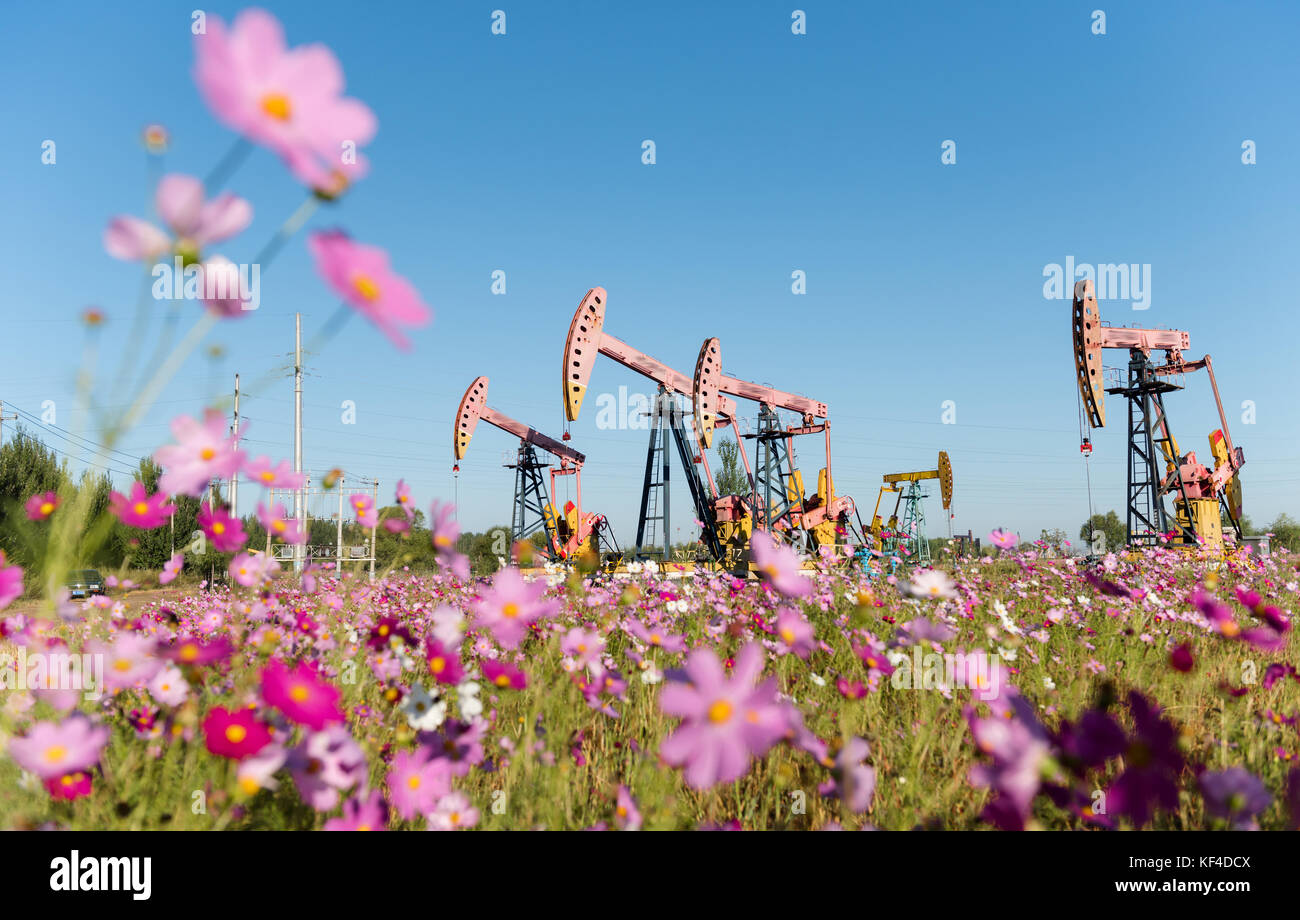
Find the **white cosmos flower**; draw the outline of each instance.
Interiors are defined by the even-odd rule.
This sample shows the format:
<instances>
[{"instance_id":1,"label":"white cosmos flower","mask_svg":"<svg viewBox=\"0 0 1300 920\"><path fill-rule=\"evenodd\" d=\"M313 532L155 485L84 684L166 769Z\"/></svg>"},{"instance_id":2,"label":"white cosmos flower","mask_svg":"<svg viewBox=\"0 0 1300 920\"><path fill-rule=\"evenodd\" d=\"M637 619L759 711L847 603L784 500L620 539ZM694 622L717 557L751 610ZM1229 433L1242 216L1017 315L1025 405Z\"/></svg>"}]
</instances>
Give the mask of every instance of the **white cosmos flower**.
<instances>
[{"instance_id":1,"label":"white cosmos flower","mask_svg":"<svg viewBox=\"0 0 1300 920\"><path fill-rule=\"evenodd\" d=\"M421 684L415 684L400 706L401 710L406 714L409 726L418 731L434 731L445 721L447 705L436 693L431 695Z\"/></svg>"}]
</instances>

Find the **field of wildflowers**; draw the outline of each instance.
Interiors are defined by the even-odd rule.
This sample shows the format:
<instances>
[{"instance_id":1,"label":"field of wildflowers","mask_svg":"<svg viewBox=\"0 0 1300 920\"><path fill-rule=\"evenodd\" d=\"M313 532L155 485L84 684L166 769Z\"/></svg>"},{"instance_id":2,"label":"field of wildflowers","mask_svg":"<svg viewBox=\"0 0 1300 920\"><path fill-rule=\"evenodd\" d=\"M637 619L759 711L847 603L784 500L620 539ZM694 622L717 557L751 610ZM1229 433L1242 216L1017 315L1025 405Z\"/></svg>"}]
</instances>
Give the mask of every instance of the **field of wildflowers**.
<instances>
[{"instance_id":1,"label":"field of wildflowers","mask_svg":"<svg viewBox=\"0 0 1300 920\"><path fill-rule=\"evenodd\" d=\"M396 563L373 580L313 564L294 574L250 547L244 523L219 504L200 503L195 524L227 563L229 583L75 601L59 593L59 578L112 525L146 534L166 526L176 501L202 499L210 482L243 473L268 490L301 484L287 460L246 456L220 410L178 418L154 458L163 471L155 487L138 482L93 516L86 490L70 483L5 510L42 553L28 560L0 559L0 827L85 829L942 829L1292 828L1300 815L1300 679L1290 618L1300 580L1300 559L1284 550L1260 557L1241 547L1222 557L1164 548L1108 556L1095 565L995 534L998 556L941 560L930 570L863 569L825 558L806 565L789 549L755 536L756 579L704 572L683 579L637 563L625 577L578 569L525 577L519 566L472 578L450 506L432 507L427 542L439 565L427 574ZM377 130L371 110L344 94L342 68L324 45L289 48L273 16L248 10L228 26L213 15L196 39L195 79L213 114L240 137L204 181L179 173L161 177L154 200L164 227L131 215L110 219L103 240L111 256L148 265L173 258L199 290L200 320L99 437L117 444L215 323L240 321L251 294L214 248L249 226L252 204L223 188L254 143L276 152L307 198L250 263L263 272L318 207L336 205L369 168L361 150ZM344 302L317 335L322 345L354 311L374 323L399 347L432 313L380 249L326 229L306 238L323 284ZM307 540L284 508L262 497L257 518L271 538L290 545ZM410 540L416 511L402 482L385 530ZM150 577L169 587L189 563L181 551ZM352 497L356 522L374 527L378 510L367 496Z\"/></svg>"},{"instance_id":2,"label":"field of wildflowers","mask_svg":"<svg viewBox=\"0 0 1300 920\"><path fill-rule=\"evenodd\" d=\"M300 580L251 566L234 590L190 591L112 612L97 598L53 621L19 614L2 621L6 649L20 652L30 690L7 692L2 717L8 757L0 766L4 826L91 828L882 828L1292 827L1297 813L1300 697L1287 605L1297 590L1296 561L1286 553L1212 561L1165 549L1107 561L1098 572L1030 546L915 574L902 582L829 568L804 571L784 547L764 547L762 583L722 575L668 580L648 566L624 579L570 573L526 581L513 566L476 582L457 575L464 558L444 549L445 571L429 577L393 570L374 582L309 569ZM83 654L104 661L102 693L75 689L77 672L96 688ZM19 575L5 567L0 603L10 600Z\"/></svg>"}]
</instances>

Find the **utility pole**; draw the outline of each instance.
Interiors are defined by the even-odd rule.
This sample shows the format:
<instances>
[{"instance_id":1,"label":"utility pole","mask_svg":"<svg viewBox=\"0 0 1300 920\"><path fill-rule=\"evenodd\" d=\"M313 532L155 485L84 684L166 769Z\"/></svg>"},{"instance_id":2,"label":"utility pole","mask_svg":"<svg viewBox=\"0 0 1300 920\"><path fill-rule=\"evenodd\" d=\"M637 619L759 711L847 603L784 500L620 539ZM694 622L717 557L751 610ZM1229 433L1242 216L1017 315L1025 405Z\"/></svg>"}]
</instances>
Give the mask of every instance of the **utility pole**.
<instances>
[{"instance_id":1,"label":"utility pole","mask_svg":"<svg viewBox=\"0 0 1300 920\"><path fill-rule=\"evenodd\" d=\"M338 494L337 537L335 572L337 578L341 583L342 575L343 547L344 493L344 480L341 476L336 483Z\"/></svg>"},{"instance_id":2,"label":"utility pole","mask_svg":"<svg viewBox=\"0 0 1300 920\"><path fill-rule=\"evenodd\" d=\"M17 420L19 415L15 414L5 415L3 411L3 401L0 401L0 446L3 446L3 421L6 419Z\"/></svg>"},{"instance_id":3,"label":"utility pole","mask_svg":"<svg viewBox=\"0 0 1300 920\"><path fill-rule=\"evenodd\" d=\"M302 360L301 325L301 313L295 313L295 330L296 336L294 370L295 378L294 458L294 469L296 474L302 474L302 382L303 373ZM295 493L295 515L297 519L300 533L305 533L306 498L301 484ZM294 570L299 573L303 566L302 544L294 544Z\"/></svg>"},{"instance_id":4,"label":"utility pole","mask_svg":"<svg viewBox=\"0 0 1300 920\"><path fill-rule=\"evenodd\" d=\"M238 447L239 418L240 376L236 373L235 380L232 434L235 439L235 446ZM239 470L235 470L232 474L230 485L231 516L238 519L239 515L238 508L238 486Z\"/></svg>"},{"instance_id":5,"label":"utility pole","mask_svg":"<svg viewBox=\"0 0 1300 920\"><path fill-rule=\"evenodd\" d=\"M373 582L375 573L376 542L376 526L372 526L371 530L370 563L370 570L369 577L371 582ZM378 511L377 498L379 481L375 480L372 485L372 506L374 510L376 523L378 516Z\"/></svg>"}]
</instances>

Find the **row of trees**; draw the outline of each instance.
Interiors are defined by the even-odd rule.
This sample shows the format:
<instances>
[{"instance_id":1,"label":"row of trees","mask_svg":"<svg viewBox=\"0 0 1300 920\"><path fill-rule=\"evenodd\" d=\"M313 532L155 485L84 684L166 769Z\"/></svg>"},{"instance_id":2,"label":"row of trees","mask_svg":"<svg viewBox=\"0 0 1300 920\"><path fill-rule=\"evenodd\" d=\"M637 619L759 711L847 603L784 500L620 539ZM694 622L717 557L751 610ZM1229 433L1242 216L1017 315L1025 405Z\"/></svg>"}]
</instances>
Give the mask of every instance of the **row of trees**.
<instances>
[{"instance_id":1,"label":"row of trees","mask_svg":"<svg viewBox=\"0 0 1300 920\"><path fill-rule=\"evenodd\" d=\"M1300 523L1285 513L1281 513L1271 523L1261 526L1255 525L1248 516L1243 516L1241 521L1242 533L1248 536L1271 534L1270 543L1272 547L1283 547L1293 552L1300 552ZM1105 547L1113 549L1123 546L1127 541L1127 524L1112 510L1103 515L1096 514L1081 526L1079 536L1086 548L1094 533L1104 535ZM1225 520L1223 528L1228 529L1229 525Z\"/></svg>"}]
</instances>

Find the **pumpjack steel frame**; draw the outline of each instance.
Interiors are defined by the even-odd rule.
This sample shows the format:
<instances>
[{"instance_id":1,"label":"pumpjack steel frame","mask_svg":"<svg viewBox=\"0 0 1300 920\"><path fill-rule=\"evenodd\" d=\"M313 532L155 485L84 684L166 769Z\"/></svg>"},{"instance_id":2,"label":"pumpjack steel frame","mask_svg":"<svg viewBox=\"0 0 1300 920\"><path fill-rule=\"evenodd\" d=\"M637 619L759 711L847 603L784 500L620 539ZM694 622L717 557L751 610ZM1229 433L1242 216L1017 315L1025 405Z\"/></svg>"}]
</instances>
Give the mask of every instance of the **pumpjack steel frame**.
<instances>
[{"instance_id":1,"label":"pumpjack steel frame","mask_svg":"<svg viewBox=\"0 0 1300 920\"><path fill-rule=\"evenodd\" d=\"M1242 510L1240 471L1245 462L1242 449L1233 445L1209 354L1196 361L1187 361L1182 354L1191 348L1187 331L1103 326L1091 278L1075 283L1072 317L1072 330L1077 382L1088 427L1105 427L1104 393L1124 396L1128 404L1126 524L1128 544L1151 547L1172 535L1175 543L1188 544L1219 540L1219 514L1228 518L1240 539ZM1215 463L1213 470L1198 462L1194 451L1183 456L1172 433L1164 403L1164 394L1183 389L1182 385L1163 378L1179 377L1200 368L1207 371L1222 427L1209 435ZM1126 386L1103 387L1102 350L1127 349L1130 356ZM1166 362L1157 365L1149 358L1153 350L1164 350ZM1171 515L1164 502L1166 496L1173 496L1174 510ZM1213 520L1206 520L1207 503L1213 507ZM1084 445L1090 447L1092 440L1085 435Z\"/></svg>"}]
</instances>

